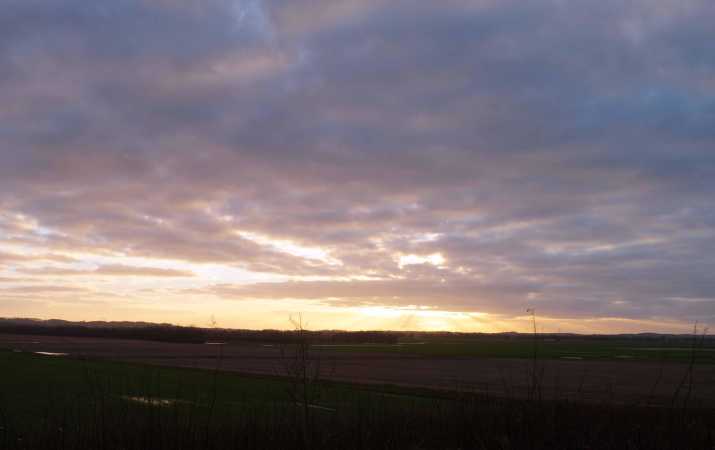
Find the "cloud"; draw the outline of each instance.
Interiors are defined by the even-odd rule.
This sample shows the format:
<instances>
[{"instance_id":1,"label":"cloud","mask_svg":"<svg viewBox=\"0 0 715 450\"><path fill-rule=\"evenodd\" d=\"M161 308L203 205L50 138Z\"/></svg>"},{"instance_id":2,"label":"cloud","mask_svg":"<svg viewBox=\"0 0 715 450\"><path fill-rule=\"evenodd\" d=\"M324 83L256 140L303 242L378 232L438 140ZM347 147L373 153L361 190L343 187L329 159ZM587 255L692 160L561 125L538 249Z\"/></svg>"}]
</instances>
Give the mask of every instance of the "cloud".
<instances>
[{"instance_id":1,"label":"cloud","mask_svg":"<svg viewBox=\"0 0 715 450\"><path fill-rule=\"evenodd\" d=\"M104 265L91 270L80 270L72 269L52 268L32 269L22 270L21 272L27 274L44 277L55 276L118 276L147 277L192 277L196 275L190 271L150 267L144 267L121 265Z\"/></svg>"},{"instance_id":2,"label":"cloud","mask_svg":"<svg viewBox=\"0 0 715 450\"><path fill-rule=\"evenodd\" d=\"M0 251L0 264L8 264L21 262L40 261L45 261L66 263L75 261L75 259L64 255L58 254L24 254Z\"/></svg>"},{"instance_id":3,"label":"cloud","mask_svg":"<svg viewBox=\"0 0 715 450\"><path fill-rule=\"evenodd\" d=\"M101 266L94 270L93 272L99 275L122 276L140 276L163 277L190 277L194 275L192 272L179 270L148 267L134 267L119 265L109 265L107 266Z\"/></svg>"},{"instance_id":4,"label":"cloud","mask_svg":"<svg viewBox=\"0 0 715 450\"><path fill-rule=\"evenodd\" d=\"M472 280L453 280L449 283L443 283L439 280L365 280L363 281L310 281L275 283L259 283L241 286L223 285L212 286L198 292L216 295L230 299L249 299L264 298L316 300L350 306L366 305L407 306L414 305L440 308L456 311L480 311L486 308L493 310L503 301L519 303L522 296L533 290L538 290L537 286L515 283L511 285L484 282L480 283Z\"/></svg>"},{"instance_id":5,"label":"cloud","mask_svg":"<svg viewBox=\"0 0 715 450\"><path fill-rule=\"evenodd\" d=\"M15 295L36 295L71 294L88 292L85 288L68 286L48 285L27 285L29 286L8 287L0 288L0 296Z\"/></svg>"},{"instance_id":6,"label":"cloud","mask_svg":"<svg viewBox=\"0 0 715 450\"><path fill-rule=\"evenodd\" d=\"M0 283L24 283L26 282L31 280L27 278L13 277L0 277Z\"/></svg>"},{"instance_id":7,"label":"cloud","mask_svg":"<svg viewBox=\"0 0 715 450\"><path fill-rule=\"evenodd\" d=\"M145 258L144 267L178 261L275 277L272 283L244 286L230 278L191 277L191 288L222 297L328 299L335 304L416 305L517 315L528 305L565 317L670 318L677 321L712 320L715 223L712 198L715 193L715 101L712 72L715 62L706 44L715 38L715 12L707 0L568 3L556 1L449 1L416 5L405 1L210 1L195 5L169 1L60 1L50 6L32 0L6 3L0 23L0 232L2 269L36 270L42 261L46 276L76 275L62 263L81 262L94 275L145 275L155 269L100 263L98 258ZM401 255L424 259L437 253L445 259L439 266L400 263ZM314 249L325 257L313 259L294 249Z\"/></svg>"}]
</instances>

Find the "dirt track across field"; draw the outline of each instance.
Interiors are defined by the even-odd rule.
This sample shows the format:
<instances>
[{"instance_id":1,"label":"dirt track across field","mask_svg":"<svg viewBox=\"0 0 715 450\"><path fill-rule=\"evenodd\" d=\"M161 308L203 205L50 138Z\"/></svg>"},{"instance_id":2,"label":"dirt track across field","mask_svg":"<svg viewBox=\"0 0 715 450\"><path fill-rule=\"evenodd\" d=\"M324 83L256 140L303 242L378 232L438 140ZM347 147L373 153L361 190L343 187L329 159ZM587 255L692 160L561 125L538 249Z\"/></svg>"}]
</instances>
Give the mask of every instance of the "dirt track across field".
<instances>
[{"instance_id":1,"label":"dirt track across field","mask_svg":"<svg viewBox=\"0 0 715 450\"><path fill-rule=\"evenodd\" d=\"M490 358L439 358L405 354L366 352L341 352L324 348L319 352L323 377L339 381L374 384L383 384L440 389L458 389L489 393L501 396L524 396L531 381L532 361L527 359ZM259 343L218 345L166 343L149 341L0 334L0 347L26 352L66 353L70 357L83 357L181 367L214 369L219 362L222 370L268 375L285 375L286 364L278 347ZM670 404L674 393L686 374L687 364L623 361L545 360L538 362L538 370L542 375L542 396L547 399L552 397L626 403ZM694 368L690 404L715 407L715 365L699 365ZM687 382L681 391L681 397L688 391Z\"/></svg>"}]
</instances>

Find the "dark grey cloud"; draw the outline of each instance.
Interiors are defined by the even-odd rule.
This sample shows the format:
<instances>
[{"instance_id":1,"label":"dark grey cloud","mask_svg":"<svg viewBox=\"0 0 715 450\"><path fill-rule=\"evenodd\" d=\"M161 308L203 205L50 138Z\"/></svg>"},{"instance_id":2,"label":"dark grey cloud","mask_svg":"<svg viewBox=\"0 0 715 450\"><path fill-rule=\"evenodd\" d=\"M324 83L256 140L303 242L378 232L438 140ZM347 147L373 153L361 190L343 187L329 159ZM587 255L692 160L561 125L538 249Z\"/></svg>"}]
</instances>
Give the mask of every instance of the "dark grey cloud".
<instances>
[{"instance_id":1,"label":"dark grey cloud","mask_svg":"<svg viewBox=\"0 0 715 450\"><path fill-rule=\"evenodd\" d=\"M715 10L708 1L563 2L557 1L453 1L417 4L405 1L286 2L265 0L190 2L137 0L45 1L6 1L0 14L0 198L2 240L41 248L219 263L279 275L373 277L375 281L337 281L239 288L240 295L338 298L347 303L420 304L453 309L517 312L532 304L552 315L713 320L715 286L710 280L715 264L715 204L715 63L708 45L715 37ZM337 265L288 254L247 237L248 232L326 250ZM400 255L438 253L446 259L444 268L398 264ZM19 226L17 213L34 221L41 229Z\"/></svg>"}]
</instances>

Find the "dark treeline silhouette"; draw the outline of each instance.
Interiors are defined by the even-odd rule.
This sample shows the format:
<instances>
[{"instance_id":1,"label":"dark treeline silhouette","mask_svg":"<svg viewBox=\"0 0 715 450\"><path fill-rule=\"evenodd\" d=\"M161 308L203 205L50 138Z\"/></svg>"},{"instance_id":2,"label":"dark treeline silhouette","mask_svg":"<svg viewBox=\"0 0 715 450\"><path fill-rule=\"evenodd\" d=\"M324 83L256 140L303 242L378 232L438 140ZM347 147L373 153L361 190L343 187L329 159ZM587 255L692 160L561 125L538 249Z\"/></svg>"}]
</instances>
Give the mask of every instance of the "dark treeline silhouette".
<instances>
[{"instance_id":1,"label":"dark treeline silhouette","mask_svg":"<svg viewBox=\"0 0 715 450\"><path fill-rule=\"evenodd\" d=\"M208 341L227 342L253 342L286 343L295 342L298 337L295 330L260 330L232 329L211 327L179 326L165 323L159 324L144 322L107 322L103 321L77 322L58 320L44 320L21 318L0 318L0 333L55 336L108 338L146 340L187 343L203 343ZM491 333L393 331L358 331L326 330L314 331L302 330L313 344L391 344L438 340L455 341L476 339L487 340L530 340L534 338L534 333L519 333L513 332ZM651 333L600 335L585 335L565 333L538 333L538 340L545 341L578 340L583 341L635 340L686 346L692 341L692 334L663 334ZM703 335L704 345L709 347L715 344L715 336Z\"/></svg>"},{"instance_id":2,"label":"dark treeline silhouette","mask_svg":"<svg viewBox=\"0 0 715 450\"><path fill-rule=\"evenodd\" d=\"M206 342L206 330L193 327L183 327L166 324L152 324L142 323L132 324L105 322L101 326L96 323L77 323L53 320L49 321L38 321L22 319L0 319L0 333L53 336L81 337L150 340L156 341L193 343Z\"/></svg>"},{"instance_id":3,"label":"dark treeline silhouette","mask_svg":"<svg viewBox=\"0 0 715 450\"><path fill-rule=\"evenodd\" d=\"M392 344L397 343L400 336L399 332L377 331L314 331L302 330L303 339L307 337L311 343L360 344ZM225 342L238 341L283 343L294 342L299 339L298 332L294 330L245 330L223 329L206 329L208 337L213 340Z\"/></svg>"},{"instance_id":4,"label":"dark treeline silhouette","mask_svg":"<svg viewBox=\"0 0 715 450\"><path fill-rule=\"evenodd\" d=\"M285 343L294 342L297 338L297 332L293 330L249 330L179 326L168 324L153 324L145 322L74 322L58 320L16 319L0 319L0 333L34 335L128 339L189 343L203 343L208 341L231 342L264 342ZM367 344L371 343L390 344L397 342L400 334L396 332L374 331L303 331L309 335L311 343L324 343Z\"/></svg>"}]
</instances>

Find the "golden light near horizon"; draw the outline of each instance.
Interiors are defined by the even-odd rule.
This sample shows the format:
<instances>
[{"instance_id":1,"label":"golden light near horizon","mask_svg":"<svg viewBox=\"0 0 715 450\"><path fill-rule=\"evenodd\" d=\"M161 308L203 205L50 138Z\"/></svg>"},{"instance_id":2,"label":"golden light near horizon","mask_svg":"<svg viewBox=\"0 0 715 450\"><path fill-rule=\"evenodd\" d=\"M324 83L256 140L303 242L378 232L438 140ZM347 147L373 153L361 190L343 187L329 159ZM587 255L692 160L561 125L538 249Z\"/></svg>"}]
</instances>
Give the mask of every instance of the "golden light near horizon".
<instances>
[{"instance_id":1,"label":"golden light near horizon","mask_svg":"<svg viewBox=\"0 0 715 450\"><path fill-rule=\"evenodd\" d=\"M438 310L427 307L408 306L400 308L370 307L357 308L357 313L383 322L383 329L408 330L459 331L473 331L486 332L503 331L495 324L489 324L490 315L485 313L471 312L459 312Z\"/></svg>"},{"instance_id":2,"label":"golden light near horizon","mask_svg":"<svg viewBox=\"0 0 715 450\"><path fill-rule=\"evenodd\" d=\"M33 293L34 286L45 300L41 310L27 310L33 315L45 318L80 318L84 320L113 317L119 320L130 320L138 315L155 320L167 320L186 325L202 325L207 311L222 318L224 326L256 328L289 328L286 316L302 310L313 326L324 329L335 328L349 329L465 331L474 332L528 331L530 318L525 316L513 318L480 312L442 310L434 306L409 305L400 307L370 306L344 308L330 304L343 301L340 297L330 297L327 303L319 298L281 299L282 293L270 299L271 282L277 287L282 283L315 280L329 281L332 277L308 276L284 276L250 271L227 264L199 264L178 260L80 252L54 251L50 255L31 245L5 245L0 251L7 258L14 255L15 263L12 269L0 271L5 288L0 290L0 298L17 299L36 297ZM583 322L567 318L551 318L547 316L538 320L552 332L564 330L629 331L645 324L655 330L679 325L671 322L622 320L615 318ZM253 240L282 252L339 266L324 250L299 246L279 240L253 236ZM446 260L439 252L425 255L408 254L398 256L396 265L400 268L411 265L427 265L446 271ZM216 286L252 286L257 283L269 289L260 299L251 299L249 292L242 300L240 293L218 296L212 289ZM103 312L84 311L80 314L72 305L79 299L93 304ZM119 310L111 304L119 295L127 304ZM0 310L0 314L12 315L12 310ZM242 320L244 313L252 317L250 321ZM182 308L175 307L178 300L185 304ZM242 314L236 315L237 306Z\"/></svg>"}]
</instances>

